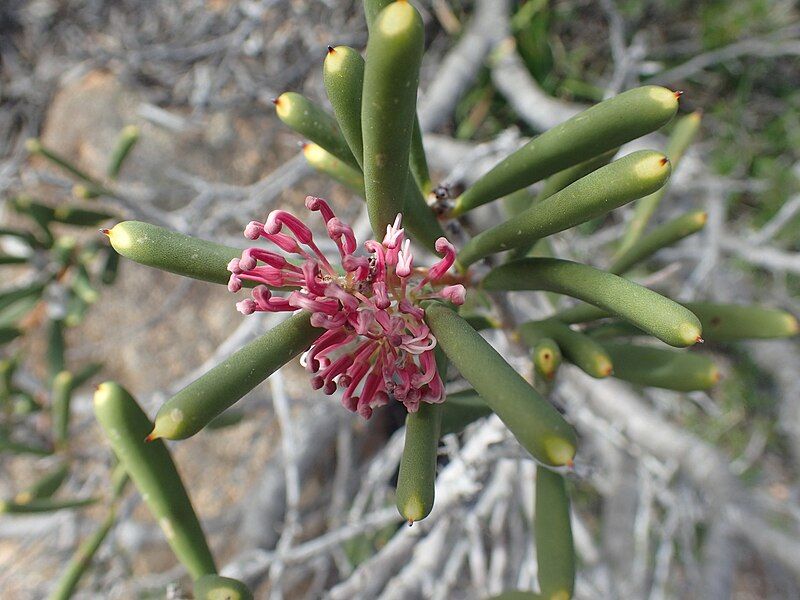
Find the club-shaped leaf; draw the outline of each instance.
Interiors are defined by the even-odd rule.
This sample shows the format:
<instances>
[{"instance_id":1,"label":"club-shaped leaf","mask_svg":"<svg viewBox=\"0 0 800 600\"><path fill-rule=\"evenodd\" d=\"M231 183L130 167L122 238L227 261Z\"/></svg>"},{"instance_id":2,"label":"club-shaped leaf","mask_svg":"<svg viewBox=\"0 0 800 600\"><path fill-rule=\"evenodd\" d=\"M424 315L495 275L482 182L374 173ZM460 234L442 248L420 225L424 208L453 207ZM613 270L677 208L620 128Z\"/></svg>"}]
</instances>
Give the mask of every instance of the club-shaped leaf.
<instances>
[{"instance_id":1,"label":"club-shaped leaf","mask_svg":"<svg viewBox=\"0 0 800 600\"><path fill-rule=\"evenodd\" d=\"M531 207L534 201L534 196L527 188L523 188L506 196L502 199L503 207L506 215L511 219Z\"/></svg>"},{"instance_id":2,"label":"club-shaped leaf","mask_svg":"<svg viewBox=\"0 0 800 600\"><path fill-rule=\"evenodd\" d=\"M551 600L572 598L575 578L575 554L570 519L570 504L564 477L539 465L536 470L536 492L535 499L534 532L537 555L539 586L543 597Z\"/></svg>"},{"instance_id":3,"label":"club-shaped leaf","mask_svg":"<svg viewBox=\"0 0 800 600\"><path fill-rule=\"evenodd\" d=\"M682 347L693 345L701 339L701 323L693 313L683 306L655 292L621 277L584 265L570 261L548 258L524 258L501 265L489 273L483 281L483 288L489 291L514 290L544 290L568 295L588 302L628 321L650 334L673 346Z\"/></svg>"},{"instance_id":4,"label":"club-shaped leaf","mask_svg":"<svg viewBox=\"0 0 800 600\"><path fill-rule=\"evenodd\" d=\"M61 371L54 377L52 385L52 398L51 415L53 431L53 437L57 448L63 448L68 441L71 401L74 387L72 374L68 371Z\"/></svg>"},{"instance_id":5,"label":"club-shaped leaf","mask_svg":"<svg viewBox=\"0 0 800 600\"><path fill-rule=\"evenodd\" d=\"M87 538L83 541L70 561L58 581L55 588L48 598L50 600L69 600L73 595L75 589L80 579L88 568L92 559L112 528L116 520L116 511L112 510L103 520L98 528Z\"/></svg>"},{"instance_id":6,"label":"club-shaped leaf","mask_svg":"<svg viewBox=\"0 0 800 600\"><path fill-rule=\"evenodd\" d=\"M657 189L665 183L670 173L669 163L663 154L644 150L632 153L596 170L509 220L477 235L468 242L459 254L459 263L465 267L486 256L521 246L529 246L539 239L593 219Z\"/></svg>"},{"instance_id":7,"label":"club-shaped leaf","mask_svg":"<svg viewBox=\"0 0 800 600\"><path fill-rule=\"evenodd\" d=\"M40 301L45 288L45 283L41 282L35 282L20 287L8 288L0 290L0 326L7 327L15 326L16 322L36 306Z\"/></svg>"},{"instance_id":8,"label":"club-shaped leaf","mask_svg":"<svg viewBox=\"0 0 800 600\"><path fill-rule=\"evenodd\" d=\"M648 258L661 249L669 246L693 234L702 229L707 221L707 214L704 210L687 213L656 228L628 246L626 250L620 253L611 266L609 272L617 274L623 274L642 261Z\"/></svg>"},{"instance_id":9,"label":"club-shaped leaf","mask_svg":"<svg viewBox=\"0 0 800 600\"><path fill-rule=\"evenodd\" d=\"M243 583L235 579L210 574L205 575L194 582L193 586L194 600L253 600L253 596L248 587Z\"/></svg>"},{"instance_id":10,"label":"club-shaped leaf","mask_svg":"<svg viewBox=\"0 0 800 600\"><path fill-rule=\"evenodd\" d=\"M133 397L123 388L114 382L103 382L98 388L94 397L94 409L95 415L118 460L130 477L162 530L172 550L194 579L208 573L216 573L216 568L202 529L169 451L162 440L144 441L153 426Z\"/></svg>"},{"instance_id":11,"label":"club-shaped leaf","mask_svg":"<svg viewBox=\"0 0 800 600\"><path fill-rule=\"evenodd\" d=\"M790 337L796 335L800 332L797 318L788 312L781 310L749 305L726 304L707 302L691 302L683 304L696 315L703 326L703 334L709 341L726 342L747 339L766 339Z\"/></svg>"},{"instance_id":12,"label":"club-shaped leaf","mask_svg":"<svg viewBox=\"0 0 800 600\"><path fill-rule=\"evenodd\" d=\"M394 0L364 0L363 4L367 26L370 33L371 33L375 20L381 11L389 5L393 3Z\"/></svg>"},{"instance_id":13,"label":"club-shaped leaf","mask_svg":"<svg viewBox=\"0 0 800 600\"><path fill-rule=\"evenodd\" d=\"M465 321L449 308L440 303L433 302L425 308L426 320L438 343L449 359L511 431L522 445L538 460L546 464L560 466L571 462L575 454L577 442L575 432L552 405L546 401Z\"/></svg>"},{"instance_id":14,"label":"club-shaped leaf","mask_svg":"<svg viewBox=\"0 0 800 600\"><path fill-rule=\"evenodd\" d=\"M312 167L321 173L327 175L356 193L363 198L365 196L363 176L361 172L343 162L318 145L313 143L309 143L303 145L303 153L306 160Z\"/></svg>"},{"instance_id":15,"label":"club-shaped leaf","mask_svg":"<svg viewBox=\"0 0 800 600\"><path fill-rule=\"evenodd\" d=\"M542 339L554 339L564 357L591 376L597 378L608 377L613 371L613 364L608 354L599 343L583 333L573 330L563 323L551 319L539 321L533 321L525 323L519 327L519 332L525 344L534 349Z\"/></svg>"},{"instance_id":16,"label":"club-shaped leaf","mask_svg":"<svg viewBox=\"0 0 800 600\"><path fill-rule=\"evenodd\" d=\"M543 337L538 340L532 348L531 352L533 365L536 373L545 380L550 381L555 377L556 372L561 364L562 356L561 351L557 343L551 338Z\"/></svg>"},{"instance_id":17,"label":"club-shaped leaf","mask_svg":"<svg viewBox=\"0 0 800 600\"><path fill-rule=\"evenodd\" d=\"M612 160L618 149L615 148L607 152L559 172L546 179L538 194L526 208L539 203L597 169L606 165ZM517 247L509 255L510 259L523 257L528 255L536 243L534 242ZM516 210L508 216L517 216L522 210Z\"/></svg>"},{"instance_id":18,"label":"club-shaped leaf","mask_svg":"<svg viewBox=\"0 0 800 600\"><path fill-rule=\"evenodd\" d=\"M40 156L57 166L66 172L81 180L91 184L93 187L100 188L102 187L97 180L52 149L45 147L39 139L35 138L31 138L25 141L25 148L30 154Z\"/></svg>"},{"instance_id":19,"label":"club-shaped leaf","mask_svg":"<svg viewBox=\"0 0 800 600\"><path fill-rule=\"evenodd\" d=\"M242 250L189 236L159 226L137 221L123 221L109 230L104 230L115 250L123 256L141 264L199 280L223 284L227 284L230 276L227 266L231 259L241 257Z\"/></svg>"},{"instance_id":20,"label":"club-shaped leaf","mask_svg":"<svg viewBox=\"0 0 800 600\"><path fill-rule=\"evenodd\" d=\"M414 120L410 152L410 163L411 173L419 191L424 195L428 194L432 191L433 187L423 143L422 133L418 119L415 113Z\"/></svg>"},{"instance_id":21,"label":"club-shaped leaf","mask_svg":"<svg viewBox=\"0 0 800 600\"><path fill-rule=\"evenodd\" d=\"M40 456L47 456L53 454L54 448L36 444L32 444L28 442L19 442L11 439L0 433L0 453L23 454L28 454Z\"/></svg>"},{"instance_id":22,"label":"club-shaped leaf","mask_svg":"<svg viewBox=\"0 0 800 600\"><path fill-rule=\"evenodd\" d=\"M591 304L580 303L557 312L553 318L563 323L570 324L589 322L611 316L609 312Z\"/></svg>"},{"instance_id":23,"label":"club-shaped leaf","mask_svg":"<svg viewBox=\"0 0 800 600\"><path fill-rule=\"evenodd\" d=\"M667 190L666 186L637 201L634 206L634 213L618 250L618 256L622 256L640 239ZM695 112L678 120L674 129L668 140L665 153L672 164L673 169L677 168L683 155L695 137L699 129L701 117L701 112Z\"/></svg>"},{"instance_id":24,"label":"club-shaped leaf","mask_svg":"<svg viewBox=\"0 0 800 600\"><path fill-rule=\"evenodd\" d=\"M48 375L48 381L52 382L57 375L64 370L65 364L65 357L64 322L60 319L52 319L48 322L47 329L47 346L46 359Z\"/></svg>"},{"instance_id":25,"label":"club-shaped leaf","mask_svg":"<svg viewBox=\"0 0 800 600\"><path fill-rule=\"evenodd\" d=\"M410 151L410 166L413 177L419 189L424 195L431 191L432 186L425 153L422 141L422 135L420 125L417 117L415 113L414 120L414 126ZM372 33L373 25L376 19L382 10L392 3L392 0L365 0L364 5L365 15L369 32Z\"/></svg>"},{"instance_id":26,"label":"club-shaped leaf","mask_svg":"<svg viewBox=\"0 0 800 600\"><path fill-rule=\"evenodd\" d=\"M60 510L80 508L96 503L99 499L93 498L67 499L58 499L48 498L34 499L24 503L18 503L14 501L0 501L0 514L28 514L54 512Z\"/></svg>"},{"instance_id":27,"label":"club-shaped leaf","mask_svg":"<svg viewBox=\"0 0 800 600\"><path fill-rule=\"evenodd\" d=\"M301 135L314 142L341 160L353 167L359 168L358 163L349 148L335 119L321 107L299 93L287 92L277 98L274 102L278 117L288 126Z\"/></svg>"},{"instance_id":28,"label":"club-shaped leaf","mask_svg":"<svg viewBox=\"0 0 800 600\"><path fill-rule=\"evenodd\" d=\"M417 412L407 414L404 450L401 460L396 491L396 502L399 512L407 522L411 523L425 519L433 508L437 453L442 417L442 405L422 402Z\"/></svg>"},{"instance_id":29,"label":"club-shaped leaf","mask_svg":"<svg viewBox=\"0 0 800 600\"><path fill-rule=\"evenodd\" d=\"M106 173L111 179L115 179L121 170L122 166L139 139L140 131L138 127L134 125L128 125L122 129L112 151Z\"/></svg>"},{"instance_id":30,"label":"club-shaped leaf","mask_svg":"<svg viewBox=\"0 0 800 600\"><path fill-rule=\"evenodd\" d=\"M571 167L558 172L546 179L535 199L535 202L540 202L565 188L585 176L610 163L617 152L619 148L614 148L610 150Z\"/></svg>"},{"instance_id":31,"label":"club-shaped leaf","mask_svg":"<svg viewBox=\"0 0 800 600\"><path fill-rule=\"evenodd\" d=\"M322 331L310 325L310 313L301 312L289 318L260 337L249 343L173 396L158 411L150 438L185 439L198 432L283 365L309 347Z\"/></svg>"},{"instance_id":32,"label":"club-shaped leaf","mask_svg":"<svg viewBox=\"0 0 800 600\"><path fill-rule=\"evenodd\" d=\"M79 226L95 226L103 223L115 217L109 212L84 209L69 205L61 205L53 209L52 217L52 221L65 224Z\"/></svg>"},{"instance_id":33,"label":"club-shaped leaf","mask_svg":"<svg viewBox=\"0 0 800 600\"><path fill-rule=\"evenodd\" d=\"M678 95L667 89L655 86L645 86L628 91L594 106L535 138L520 149L507 157L462 194L457 200L452 215L456 216L492 200L499 198L577 164L599 155L659 128L675 116L678 106Z\"/></svg>"},{"instance_id":34,"label":"club-shaped leaf","mask_svg":"<svg viewBox=\"0 0 800 600\"><path fill-rule=\"evenodd\" d=\"M653 347L610 342L602 342L603 347L609 354L615 366L614 377L636 384L685 392L710 389L719 381L721 376L714 362L706 356L694 352L678 351Z\"/></svg>"},{"instance_id":35,"label":"club-shaped leaf","mask_svg":"<svg viewBox=\"0 0 800 600\"><path fill-rule=\"evenodd\" d=\"M69 474L69 466L63 462L41 477L29 487L21 492L17 493L14 497L14 502L18 504L24 504L34 500L49 498L57 491L66 480Z\"/></svg>"},{"instance_id":36,"label":"club-shaped leaf","mask_svg":"<svg viewBox=\"0 0 800 600\"><path fill-rule=\"evenodd\" d=\"M323 64L323 80L327 95L344 138L359 165L363 165L363 148L361 114L365 62L361 55L353 48L346 46L338 46L329 49Z\"/></svg>"},{"instance_id":37,"label":"club-shaped leaf","mask_svg":"<svg viewBox=\"0 0 800 600\"><path fill-rule=\"evenodd\" d=\"M363 164L363 146L361 113L365 63L360 54L353 49L345 46L339 46L329 51L324 62L323 77L327 94L346 141L359 164ZM434 251L436 239L445 235L438 221L415 185L409 171L404 189L404 226L415 239L430 250Z\"/></svg>"},{"instance_id":38,"label":"club-shaped leaf","mask_svg":"<svg viewBox=\"0 0 800 600\"><path fill-rule=\"evenodd\" d=\"M116 521L117 511L117 504L128 479L127 474L119 464L112 474L112 492L111 505L107 515L96 530L82 542L70 560L59 578L53 591L48 598L52 600L69 600L81 578L88 569L94 556L112 528Z\"/></svg>"},{"instance_id":39,"label":"club-shaped leaf","mask_svg":"<svg viewBox=\"0 0 800 600\"><path fill-rule=\"evenodd\" d=\"M416 112L416 104L419 73L424 46L424 31L422 19L417 10L408 2L398 1L389 5L378 14L371 27L367 48L368 59L364 71L363 101L361 115L364 153L363 166L368 214L374 232L379 235L393 222L396 215L403 212L405 201L405 187L409 178L409 154Z\"/></svg>"},{"instance_id":40,"label":"club-shaped leaf","mask_svg":"<svg viewBox=\"0 0 800 600\"><path fill-rule=\"evenodd\" d=\"M766 339L790 337L800 332L797 319L791 314L782 310L749 305L724 304L711 302L687 302L682 305L696 315L701 324L704 340L712 342L728 342L747 339ZM581 304L558 313L553 317L564 323L583 323L612 316L610 312L601 308L587 304ZM627 330L627 335L636 335L636 331Z\"/></svg>"},{"instance_id":41,"label":"club-shaped leaf","mask_svg":"<svg viewBox=\"0 0 800 600\"><path fill-rule=\"evenodd\" d=\"M113 284L116 280L118 274L119 264L119 259L120 255L112 248L105 249L105 258L101 274L101 279L102 283L109 285Z\"/></svg>"}]
</instances>

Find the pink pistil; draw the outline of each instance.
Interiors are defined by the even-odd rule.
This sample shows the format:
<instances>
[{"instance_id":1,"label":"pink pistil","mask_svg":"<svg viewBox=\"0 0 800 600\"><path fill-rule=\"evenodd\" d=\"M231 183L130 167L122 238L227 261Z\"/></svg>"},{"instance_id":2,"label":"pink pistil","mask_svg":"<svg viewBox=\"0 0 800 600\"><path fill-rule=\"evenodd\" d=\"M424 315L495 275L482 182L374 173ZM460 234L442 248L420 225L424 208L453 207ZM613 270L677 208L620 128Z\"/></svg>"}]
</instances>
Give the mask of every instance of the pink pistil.
<instances>
[{"instance_id":1,"label":"pink pistil","mask_svg":"<svg viewBox=\"0 0 800 600\"><path fill-rule=\"evenodd\" d=\"M444 285L443 280L455 262L455 248L444 237L437 240L435 248L443 257L427 270L415 268L410 240L406 239L401 214L388 226L383 241L368 240L360 253L352 228L337 218L326 200L308 195L305 201L306 208L321 215L330 238L337 247L341 269L337 271L315 243L311 230L303 221L282 209L271 212L264 223L252 220L245 229L245 237L251 240L262 238L271 243L279 252L258 247L249 248L228 264L230 292L239 292L246 280L258 283L249 297L237 303L237 310L244 313L304 310L311 312L311 325L325 330L304 355L305 366L312 375L311 386L330 395L342 389L342 405L368 419L376 408L396 399L412 412L419 409L420 402L438 403L444 400L444 385L437 371L433 351L437 342L424 320L424 312L418 302L436 297L458 304L464 303L465 289L461 284ZM270 288L295 288L285 297L274 296Z\"/></svg>"}]
</instances>

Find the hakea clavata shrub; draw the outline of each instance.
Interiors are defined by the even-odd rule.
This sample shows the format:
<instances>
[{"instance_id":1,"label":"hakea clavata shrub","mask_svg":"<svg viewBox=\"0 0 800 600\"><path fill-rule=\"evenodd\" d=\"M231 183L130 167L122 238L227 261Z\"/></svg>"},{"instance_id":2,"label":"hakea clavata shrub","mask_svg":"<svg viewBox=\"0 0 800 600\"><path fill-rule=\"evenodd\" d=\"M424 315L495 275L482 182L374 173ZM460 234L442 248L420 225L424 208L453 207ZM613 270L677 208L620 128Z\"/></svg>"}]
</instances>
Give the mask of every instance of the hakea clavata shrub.
<instances>
[{"instance_id":1,"label":"hakea clavata shrub","mask_svg":"<svg viewBox=\"0 0 800 600\"><path fill-rule=\"evenodd\" d=\"M680 349L699 343L788 336L797 333L797 321L784 311L710 302L678 303L627 278L628 273L657 252L703 229L706 213L693 211L653 228L648 225L664 196L667 181L700 127L698 112L677 119L664 152L642 150L614 159L620 146L662 128L676 116L681 93L651 85L629 90L590 108L522 145L454 198L434 193L415 109L425 33L420 13L408 1L364 0L369 35L366 61L358 50L344 46L329 47L323 63L323 81L333 114L297 92L286 92L273 101L278 118L307 141L302 153L314 168L334 178L364 200L374 237L359 247L352 231L320 197L308 196L305 207L319 213L333 245L315 240L304 219L280 209L244 228L251 247L242 250L137 221L124 221L105 231L115 251L134 261L194 279L225 285L233 292L252 291L236 305L241 313L286 312L288 317L167 399L151 422L130 394L112 382L99 386L94 411L120 462L145 499L175 553L193 577L198 598L218 592L245 599L250 594L240 583L217 576L215 563L164 441L185 439L214 424L221 415L283 365L300 356L319 393L338 394L346 408L368 418L382 405L398 402L407 410L404 448L397 479L396 505L409 523L425 518L433 508L439 438L495 413L537 463L535 534L541 598L571 598L576 574L565 469L571 466L578 450L578 434L546 395L562 361L571 363L595 378L615 376L631 383L683 391L710 389L720 376L709 357ZM635 202L634 215L608 270L553 257L547 238ZM491 312L492 298L510 291L546 291L576 298L581 303L520 324L502 322ZM463 232L456 247L445 238L443 225L502 197L507 218L471 236ZM480 330L498 329L530 349L536 387L487 342ZM445 396L444 382L456 370L471 388ZM438 260L426 269L413 262L412 238L418 251L435 253ZM664 342L660 347L634 343L646 335ZM542 181L535 196L529 188Z\"/></svg>"},{"instance_id":2,"label":"hakea clavata shrub","mask_svg":"<svg viewBox=\"0 0 800 600\"><path fill-rule=\"evenodd\" d=\"M291 213L281 210L271 211L265 223L251 221L245 230L245 237L251 240L264 239L300 263L296 264L282 254L259 247L249 248L227 265L231 274L227 289L238 293L244 280L257 282L251 297L236 303L240 313L309 311L311 325L325 331L303 356L303 364L313 375L311 385L329 395L339 387L343 389L342 402L347 409L369 419L374 408L388 404L392 398L402 403L410 413L417 412L421 402L440 403L445 399L444 385L438 372L434 352L436 341L425 321L421 301L439 299L462 305L467 291L461 283L450 283L449 272L456 259L456 248L443 236L434 245L443 255L441 260L426 270L415 268L410 239L406 239L400 214L388 225L382 241L367 240L361 254L352 228L338 218L325 200L308 195L304 205L322 216L328 235L338 248L338 257L329 260L315 242L311 229ZM268 287L297 287L285 297L274 296Z\"/></svg>"}]
</instances>

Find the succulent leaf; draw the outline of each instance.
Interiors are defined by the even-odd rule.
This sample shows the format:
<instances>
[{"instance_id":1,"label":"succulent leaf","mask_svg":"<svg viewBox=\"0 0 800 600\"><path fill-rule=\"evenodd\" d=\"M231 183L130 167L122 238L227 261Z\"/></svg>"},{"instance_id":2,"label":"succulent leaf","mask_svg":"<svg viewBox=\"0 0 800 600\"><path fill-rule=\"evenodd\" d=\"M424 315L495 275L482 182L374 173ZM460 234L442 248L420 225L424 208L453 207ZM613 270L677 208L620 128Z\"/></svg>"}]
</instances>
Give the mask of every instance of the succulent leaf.
<instances>
[{"instance_id":1,"label":"succulent leaf","mask_svg":"<svg viewBox=\"0 0 800 600\"><path fill-rule=\"evenodd\" d=\"M569 600L573 594L575 578L576 561L570 519L570 504L564 477L539 465L536 470L536 484L534 530L537 555L539 587L544 598Z\"/></svg>"},{"instance_id":2,"label":"succulent leaf","mask_svg":"<svg viewBox=\"0 0 800 600\"><path fill-rule=\"evenodd\" d=\"M797 319L794 315L782 310L750 305L742 305L705 302L688 302L683 304L695 314L703 325L704 336L710 341L719 342L726 342L747 339L768 339L790 337L797 335L800 330Z\"/></svg>"},{"instance_id":3,"label":"succulent leaf","mask_svg":"<svg viewBox=\"0 0 800 600\"><path fill-rule=\"evenodd\" d=\"M52 512L67 509L81 508L95 503L99 500L95 498L67 499L40 498L21 503L13 501L0 501L0 514L28 514Z\"/></svg>"},{"instance_id":4,"label":"succulent leaf","mask_svg":"<svg viewBox=\"0 0 800 600\"><path fill-rule=\"evenodd\" d=\"M72 596L77 584L88 568L92 559L116 521L116 511L112 509L94 532L80 544L74 555L70 560L58 581L55 588L48 598L50 600L69 600Z\"/></svg>"},{"instance_id":5,"label":"succulent leaf","mask_svg":"<svg viewBox=\"0 0 800 600\"><path fill-rule=\"evenodd\" d=\"M695 233L703 228L707 221L707 213L703 211L696 211L685 214L654 229L649 233L629 245L625 251L620 252L608 271L615 274L622 274L628 271L637 264L651 256L660 249L667 247Z\"/></svg>"},{"instance_id":6,"label":"succulent leaf","mask_svg":"<svg viewBox=\"0 0 800 600\"><path fill-rule=\"evenodd\" d=\"M440 303L431 303L425 310L426 320L442 349L450 360L512 432L521 444L538 460L549 465L561 466L571 462L576 450L576 434L572 428L555 409L546 401L467 323L453 311Z\"/></svg>"},{"instance_id":7,"label":"succulent leaf","mask_svg":"<svg viewBox=\"0 0 800 600\"><path fill-rule=\"evenodd\" d=\"M365 196L364 181L362 173L337 158L318 145L313 143L308 143L303 146L303 153L306 160L312 167L321 173L325 174L342 184L363 198Z\"/></svg>"},{"instance_id":8,"label":"succulent leaf","mask_svg":"<svg viewBox=\"0 0 800 600\"><path fill-rule=\"evenodd\" d=\"M300 94L293 92L285 92L274 101L277 116L289 127L304 137L314 142L341 160L355 168L359 168L359 164L350 149L336 121L330 114L317 104Z\"/></svg>"},{"instance_id":9,"label":"succulent leaf","mask_svg":"<svg viewBox=\"0 0 800 600\"><path fill-rule=\"evenodd\" d=\"M235 579L210 574L202 577L195 581L193 585L194 600L253 600L253 595L245 584Z\"/></svg>"},{"instance_id":10,"label":"succulent leaf","mask_svg":"<svg viewBox=\"0 0 800 600\"><path fill-rule=\"evenodd\" d=\"M69 474L69 468L66 463L62 463L44 475L28 488L17 494L14 498L14 503L23 504L35 500L49 498L54 495L66 480Z\"/></svg>"},{"instance_id":11,"label":"succulent leaf","mask_svg":"<svg viewBox=\"0 0 800 600\"><path fill-rule=\"evenodd\" d=\"M72 374L68 371L61 371L53 378L52 389L52 399L51 414L54 440L57 448L63 447L67 443L69 436L70 406L74 387Z\"/></svg>"},{"instance_id":12,"label":"succulent leaf","mask_svg":"<svg viewBox=\"0 0 800 600\"><path fill-rule=\"evenodd\" d=\"M459 254L459 263L465 267L488 255L523 246L529 246L537 240L600 216L633 200L641 197L663 186L670 174L669 162L661 153L643 150L632 153L596 170L509 220L477 235L468 242Z\"/></svg>"},{"instance_id":13,"label":"succulent leaf","mask_svg":"<svg viewBox=\"0 0 800 600\"><path fill-rule=\"evenodd\" d=\"M704 340L712 342L729 342L748 339L768 339L790 337L798 334L800 330L796 316L782 310L750 305L743 305L708 302L686 302L682 305L696 315L702 326ZM587 304L581 304L558 313L553 317L564 323L583 323L612 316L607 310ZM626 335L637 335L643 333L627 330Z\"/></svg>"},{"instance_id":14,"label":"succulent leaf","mask_svg":"<svg viewBox=\"0 0 800 600\"><path fill-rule=\"evenodd\" d=\"M551 338L543 337L536 342L531 351L534 368L537 375L548 381L553 379L561 363L562 357L561 351L557 343Z\"/></svg>"},{"instance_id":15,"label":"succulent leaf","mask_svg":"<svg viewBox=\"0 0 800 600\"><path fill-rule=\"evenodd\" d=\"M364 173L368 214L374 232L379 235L393 222L396 215L403 212L405 201L405 188L409 178L409 154L416 112L417 89L424 44L424 30L421 16L410 3L401 1L390 4L377 15L371 27L367 48L368 59L364 71L363 103L361 116L364 153Z\"/></svg>"},{"instance_id":16,"label":"succulent leaf","mask_svg":"<svg viewBox=\"0 0 800 600\"><path fill-rule=\"evenodd\" d=\"M666 88L655 86L645 86L630 90L594 106L536 137L520 149L507 157L474 184L457 199L452 215L456 216L546 178L558 172L606 152L636 138L656 130L673 118L678 108L678 95Z\"/></svg>"},{"instance_id":17,"label":"succulent leaf","mask_svg":"<svg viewBox=\"0 0 800 600\"><path fill-rule=\"evenodd\" d=\"M637 201L634 206L634 213L623 238L618 251L618 256L626 253L639 239L643 234L652 216L666 193L666 186ZM675 127L668 140L665 153L672 164L672 168L676 169L686 151L698 132L701 118L701 112L695 112L687 116L681 118L676 122Z\"/></svg>"},{"instance_id":18,"label":"succulent leaf","mask_svg":"<svg viewBox=\"0 0 800 600\"><path fill-rule=\"evenodd\" d=\"M362 95L364 87L364 77L365 63L360 54L353 49L345 46L339 46L329 51L324 63L323 76L327 94L344 136L358 163L363 165L362 110ZM436 239L446 235L412 179L412 174L408 171L404 188L404 224L414 238L430 250L434 252Z\"/></svg>"},{"instance_id":19,"label":"succulent leaf","mask_svg":"<svg viewBox=\"0 0 800 600\"><path fill-rule=\"evenodd\" d=\"M610 342L602 342L602 346L608 353L615 365L614 377L636 384L685 392L711 389L720 379L720 374L714 362L706 356L693 352L685 352L653 347Z\"/></svg>"},{"instance_id":20,"label":"succulent leaf","mask_svg":"<svg viewBox=\"0 0 800 600\"><path fill-rule=\"evenodd\" d=\"M223 284L227 284L231 273L226 268L231 259L241 257L242 250L189 236L151 224L137 221L124 221L106 231L112 246L119 254L141 264L199 280Z\"/></svg>"},{"instance_id":21,"label":"succulent leaf","mask_svg":"<svg viewBox=\"0 0 800 600\"><path fill-rule=\"evenodd\" d=\"M216 568L202 529L169 451L162 440L144 441L153 425L135 400L124 388L113 382L103 382L98 388L94 397L94 412L117 458L137 488L153 516L157 521L174 553L195 580L205 574L216 573Z\"/></svg>"},{"instance_id":22,"label":"succulent leaf","mask_svg":"<svg viewBox=\"0 0 800 600\"><path fill-rule=\"evenodd\" d=\"M128 125L121 130L109 160L106 175L112 179L116 179L125 161L136 144L139 140L140 132L139 128L134 125Z\"/></svg>"},{"instance_id":23,"label":"succulent leaf","mask_svg":"<svg viewBox=\"0 0 800 600\"><path fill-rule=\"evenodd\" d=\"M159 409L150 438L185 439L197 433L274 372L311 345L313 341L321 335L321 330L310 325L310 313L300 312L272 329L262 336L249 343L173 396Z\"/></svg>"},{"instance_id":24,"label":"succulent leaf","mask_svg":"<svg viewBox=\"0 0 800 600\"><path fill-rule=\"evenodd\" d=\"M527 322L519 327L519 332L525 344L534 349L541 340L550 338L555 341L564 357L589 375L596 378L604 378L612 374L614 366L608 354L599 343L583 333L573 330L561 322L551 319Z\"/></svg>"},{"instance_id":25,"label":"succulent leaf","mask_svg":"<svg viewBox=\"0 0 800 600\"><path fill-rule=\"evenodd\" d=\"M701 323L693 313L683 306L649 289L618 276L575 262L550 258L527 258L516 260L497 267L483 279L483 288L490 291L511 290L544 290L568 295L588 302L628 321L650 334L673 346L680 347L690 346L701 340Z\"/></svg>"},{"instance_id":26,"label":"succulent leaf","mask_svg":"<svg viewBox=\"0 0 800 600\"><path fill-rule=\"evenodd\" d=\"M399 511L405 520L411 523L421 520L428 516L433 507L437 454L442 418L442 404L421 403L418 412L407 414L404 450L401 460L396 491L396 503Z\"/></svg>"}]
</instances>

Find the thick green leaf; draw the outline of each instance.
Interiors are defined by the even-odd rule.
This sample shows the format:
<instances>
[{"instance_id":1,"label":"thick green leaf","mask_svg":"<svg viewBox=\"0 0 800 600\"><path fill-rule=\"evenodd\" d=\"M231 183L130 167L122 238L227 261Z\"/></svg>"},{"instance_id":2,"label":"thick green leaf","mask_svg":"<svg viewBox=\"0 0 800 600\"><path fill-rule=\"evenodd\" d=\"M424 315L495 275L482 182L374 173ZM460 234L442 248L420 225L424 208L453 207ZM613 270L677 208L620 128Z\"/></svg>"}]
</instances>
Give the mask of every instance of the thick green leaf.
<instances>
[{"instance_id":1,"label":"thick green leaf","mask_svg":"<svg viewBox=\"0 0 800 600\"><path fill-rule=\"evenodd\" d=\"M685 307L655 292L621 277L584 265L570 261L548 258L524 258L504 264L491 271L483 281L483 287L489 291L512 290L544 290L572 296L599 307L628 321L650 334L673 346L683 347L692 345L701 340L701 324L695 315Z\"/></svg>"},{"instance_id":2,"label":"thick green leaf","mask_svg":"<svg viewBox=\"0 0 800 600\"><path fill-rule=\"evenodd\" d=\"M123 388L114 382L106 382L99 385L94 397L94 407L95 415L119 461L134 483L163 532L174 553L195 580L205 574L216 573L216 568L202 529L169 451L162 440L144 441L153 426L133 397Z\"/></svg>"}]
</instances>

